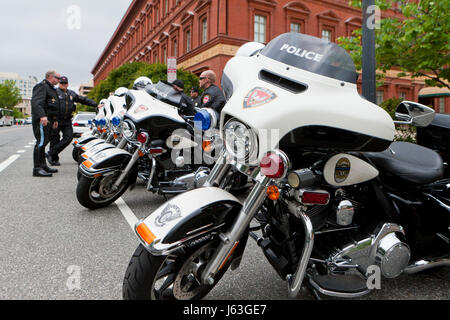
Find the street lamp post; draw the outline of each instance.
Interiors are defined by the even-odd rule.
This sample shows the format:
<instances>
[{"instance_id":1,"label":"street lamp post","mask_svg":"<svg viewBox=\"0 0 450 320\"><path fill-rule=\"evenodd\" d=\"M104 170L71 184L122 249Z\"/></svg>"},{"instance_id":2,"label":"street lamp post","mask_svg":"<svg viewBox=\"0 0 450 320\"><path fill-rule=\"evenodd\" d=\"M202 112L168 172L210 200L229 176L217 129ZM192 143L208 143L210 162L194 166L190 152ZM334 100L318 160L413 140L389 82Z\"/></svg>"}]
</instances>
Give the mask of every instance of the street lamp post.
<instances>
[{"instance_id":1,"label":"street lamp post","mask_svg":"<svg viewBox=\"0 0 450 320\"><path fill-rule=\"evenodd\" d=\"M363 19L362 40L362 95L369 101L376 103L376 67L375 44L375 27L374 12L370 12L375 8L375 0L362 0Z\"/></svg>"}]
</instances>

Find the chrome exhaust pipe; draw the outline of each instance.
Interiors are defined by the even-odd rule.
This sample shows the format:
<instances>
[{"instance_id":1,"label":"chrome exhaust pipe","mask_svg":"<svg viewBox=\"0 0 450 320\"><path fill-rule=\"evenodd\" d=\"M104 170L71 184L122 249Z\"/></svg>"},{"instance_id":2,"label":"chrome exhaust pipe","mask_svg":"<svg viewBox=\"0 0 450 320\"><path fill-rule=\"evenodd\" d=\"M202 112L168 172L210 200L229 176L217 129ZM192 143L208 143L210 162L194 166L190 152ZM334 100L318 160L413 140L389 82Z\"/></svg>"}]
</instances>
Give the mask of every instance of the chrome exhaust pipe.
<instances>
[{"instance_id":1,"label":"chrome exhaust pipe","mask_svg":"<svg viewBox=\"0 0 450 320\"><path fill-rule=\"evenodd\" d=\"M450 267L450 256L447 256L447 257L435 259L436 260L429 260L431 261L423 260L417 261L406 268L403 273L406 274L414 274L430 269L440 267L446 267L444 266Z\"/></svg>"}]
</instances>

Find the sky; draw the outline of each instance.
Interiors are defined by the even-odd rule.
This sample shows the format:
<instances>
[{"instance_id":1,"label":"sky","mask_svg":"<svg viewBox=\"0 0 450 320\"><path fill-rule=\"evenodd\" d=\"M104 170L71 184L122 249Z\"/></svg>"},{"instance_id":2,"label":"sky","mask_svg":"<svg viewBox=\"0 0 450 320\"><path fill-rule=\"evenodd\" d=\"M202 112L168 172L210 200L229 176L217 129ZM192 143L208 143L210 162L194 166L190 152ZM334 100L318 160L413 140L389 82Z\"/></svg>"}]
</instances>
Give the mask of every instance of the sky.
<instances>
[{"instance_id":1,"label":"sky","mask_svg":"<svg viewBox=\"0 0 450 320\"><path fill-rule=\"evenodd\" d=\"M44 79L45 72L53 69L69 78L69 88L77 92L80 84L89 82L93 77L92 70L132 1L132 0L19 0L10 1L1 0L0 19L0 72L11 72L18 73L23 79L33 75L40 81Z\"/></svg>"}]
</instances>

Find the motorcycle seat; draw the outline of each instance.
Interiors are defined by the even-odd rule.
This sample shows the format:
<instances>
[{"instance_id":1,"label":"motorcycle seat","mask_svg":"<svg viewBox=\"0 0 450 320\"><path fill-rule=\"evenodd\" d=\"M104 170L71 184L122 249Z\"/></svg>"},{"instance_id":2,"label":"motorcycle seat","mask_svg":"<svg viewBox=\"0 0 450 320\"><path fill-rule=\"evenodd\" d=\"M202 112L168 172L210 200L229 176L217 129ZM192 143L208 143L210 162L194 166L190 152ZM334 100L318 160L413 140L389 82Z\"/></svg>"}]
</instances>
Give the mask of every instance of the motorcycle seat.
<instances>
[{"instance_id":1,"label":"motorcycle seat","mask_svg":"<svg viewBox=\"0 0 450 320\"><path fill-rule=\"evenodd\" d=\"M430 149L412 143L404 142L393 142L389 148L382 152L370 152L364 153L374 164L385 171L390 175L399 178L403 181L417 185L423 185L433 182L442 178L444 170L444 165L441 156L436 152Z\"/></svg>"}]
</instances>

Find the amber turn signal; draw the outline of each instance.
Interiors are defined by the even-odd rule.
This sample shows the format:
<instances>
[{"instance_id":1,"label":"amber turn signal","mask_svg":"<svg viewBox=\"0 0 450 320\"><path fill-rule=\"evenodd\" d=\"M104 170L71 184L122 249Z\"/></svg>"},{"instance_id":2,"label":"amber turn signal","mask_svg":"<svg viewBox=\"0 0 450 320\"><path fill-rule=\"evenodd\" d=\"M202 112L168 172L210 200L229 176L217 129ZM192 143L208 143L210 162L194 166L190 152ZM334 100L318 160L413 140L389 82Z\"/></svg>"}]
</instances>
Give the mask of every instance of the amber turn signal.
<instances>
[{"instance_id":1,"label":"amber turn signal","mask_svg":"<svg viewBox=\"0 0 450 320\"><path fill-rule=\"evenodd\" d=\"M139 235L143 241L144 241L148 244L151 244L156 238L156 237L146 225L142 222L136 227L136 231Z\"/></svg>"},{"instance_id":2,"label":"amber turn signal","mask_svg":"<svg viewBox=\"0 0 450 320\"><path fill-rule=\"evenodd\" d=\"M273 185L271 186L269 186L266 192L269 199L274 201L278 200L280 196L280 192L277 186Z\"/></svg>"}]
</instances>

